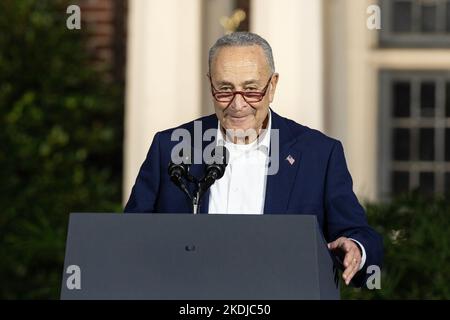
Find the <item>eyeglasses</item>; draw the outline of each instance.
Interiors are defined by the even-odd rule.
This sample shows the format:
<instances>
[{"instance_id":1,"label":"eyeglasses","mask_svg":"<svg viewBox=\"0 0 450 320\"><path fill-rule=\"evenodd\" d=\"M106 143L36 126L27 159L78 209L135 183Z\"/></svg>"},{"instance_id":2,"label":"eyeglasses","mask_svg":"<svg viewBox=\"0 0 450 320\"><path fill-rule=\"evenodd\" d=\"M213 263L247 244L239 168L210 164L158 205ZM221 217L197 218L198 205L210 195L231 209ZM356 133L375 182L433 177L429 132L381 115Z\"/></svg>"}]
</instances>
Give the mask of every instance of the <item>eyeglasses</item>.
<instances>
[{"instance_id":1,"label":"eyeglasses","mask_svg":"<svg viewBox=\"0 0 450 320\"><path fill-rule=\"evenodd\" d=\"M213 85L212 80L210 75L208 75L210 81L212 94L215 100L222 103L231 103L234 99L237 94L239 94L243 97L246 102L250 104L259 102L263 99L266 94L269 85L273 75L273 73L269 78L265 87L260 91L220 91L216 89Z\"/></svg>"}]
</instances>

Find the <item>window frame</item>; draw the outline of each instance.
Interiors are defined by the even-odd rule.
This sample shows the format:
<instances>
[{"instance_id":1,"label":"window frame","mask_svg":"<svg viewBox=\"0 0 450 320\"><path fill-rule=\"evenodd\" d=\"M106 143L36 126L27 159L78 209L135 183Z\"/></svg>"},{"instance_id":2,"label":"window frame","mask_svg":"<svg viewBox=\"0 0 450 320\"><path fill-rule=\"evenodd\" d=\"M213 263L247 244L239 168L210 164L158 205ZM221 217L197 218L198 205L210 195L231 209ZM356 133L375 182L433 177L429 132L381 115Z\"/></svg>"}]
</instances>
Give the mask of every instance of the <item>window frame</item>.
<instances>
[{"instance_id":1,"label":"window frame","mask_svg":"<svg viewBox=\"0 0 450 320\"><path fill-rule=\"evenodd\" d=\"M379 69L379 90L378 143L379 158L377 170L379 174L378 193L381 199L389 199L393 196L392 191L392 176L394 171L409 171L409 191L420 186L419 176L421 172L430 171L434 173L434 194L445 194L445 174L450 172L450 161L445 161L445 129L450 127L450 117L446 117L446 84L450 82L450 70L411 70ZM393 84L397 81L409 81L411 86L410 111L410 116L402 118L393 116ZM397 161L393 159L393 128L410 128L410 156L408 161ZM420 116L420 84L428 80L435 81L435 116L431 118L425 118ZM434 128L434 160L430 161L419 160L420 145L419 134L420 128Z\"/></svg>"},{"instance_id":2,"label":"window frame","mask_svg":"<svg viewBox=\"0 0 450 320\"><path fill-rule=\"evenodd\" d=\"M379 4L381 11L381 29L379 33L379 46L382 48L450 48L450 31L445 31L446 27L444 24L444 33L426 33L414 31L414 22L413 25L413 31L403 34L394 32L392 29L393 27L391 23L393 12L392 8L394 0L379 0ZM438 7L437 14L442 16L440 18L445 20L447 19L446 2L439 2ZM414 10L415 5L413 4L418 0L409 0L413 5L412 17L419 15L418 9ZM450 21L446 22L450 24Z\"/></svg>"}]
</instances>

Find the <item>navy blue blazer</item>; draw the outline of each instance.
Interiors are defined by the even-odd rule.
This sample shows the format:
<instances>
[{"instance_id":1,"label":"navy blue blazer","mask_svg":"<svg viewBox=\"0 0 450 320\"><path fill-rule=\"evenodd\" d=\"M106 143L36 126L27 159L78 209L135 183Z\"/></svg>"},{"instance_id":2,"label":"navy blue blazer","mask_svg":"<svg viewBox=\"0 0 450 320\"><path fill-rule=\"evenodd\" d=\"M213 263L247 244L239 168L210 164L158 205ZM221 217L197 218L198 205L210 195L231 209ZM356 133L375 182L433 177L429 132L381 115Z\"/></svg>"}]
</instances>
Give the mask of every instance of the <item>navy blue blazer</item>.
<instances>
[{"instance_id":1,"label":"navy blue blazer","mask_svg":"<svg viewBox=\"0 0 450 320\"><path fill-rule=\"evenodd\" d=\"M358 201L352 189L352 179L347 167L342 146L340 142L314 130L283 117L272 111L272 129L279 129L279 169L276 174L267 176L264 214L315 214L326 241L330 242L341 236L352 238L358 241L364 246L366 253L365 267L354 276L352 283L356 286L364 285L367 278L366 270L369 265L377 265L381 267L383 252L381 237L368 225L364 210ZM130 213L192 213L191 205L186 196L170 181L167 170L172 148L180 141L171 141L171 133L178 128L188 129L193 138L194 130L194 120L184 125L156 133L146 158L142 165L124 211ZM214 114L196 120L202 123L202 133L208 129L218 129L218 118ZM193 164L189 170L194 176L201 177L204 171L204 164ZM206 193L200 206L200 213L208 213L209 193ZM296 161L292 164L286 159L289 155ZM204 141L201 148L212 142Z\"/></svg>"}]
</instances>

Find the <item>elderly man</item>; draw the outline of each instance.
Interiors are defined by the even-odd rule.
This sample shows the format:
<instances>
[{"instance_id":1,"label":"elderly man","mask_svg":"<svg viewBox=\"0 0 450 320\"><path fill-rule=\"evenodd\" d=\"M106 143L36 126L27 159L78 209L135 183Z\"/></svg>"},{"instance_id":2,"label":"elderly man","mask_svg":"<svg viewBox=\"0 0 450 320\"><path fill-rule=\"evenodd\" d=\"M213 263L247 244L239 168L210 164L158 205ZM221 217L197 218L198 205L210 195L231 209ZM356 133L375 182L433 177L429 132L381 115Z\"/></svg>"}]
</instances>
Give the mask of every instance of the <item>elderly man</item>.
<instances>
[{"instance_id":1,"label":"elderly man","mask_svg":"<svg viewBox=\"0 0 450 320\"><path fill-rule=\"evenodd\" d=\"M254 33L238 32L219 38L209 52L209 77L215 114L204 117L176 128L163 131L156 134L145 161L140 170L125 211L137 213L154 212L182 213L191 212L191 207L185 196L170 180L166 166L171 160L171 152L177 143L170 138L175 129L186 129L194 138L208 130L215 130L215 143L225 145L230 152L229 163L222 178L216 181L205 195L200 207L200 213L243 214L315 214L330 249L343 256L343 279L347 285L351 282L357 286L364 285L368 265L381 265L382 255L382 242L380 236L368 225L364 211L352 190L352 180L347 168L341 143L319 132L282 117L269 108L274 98L279 76L275 71L271 47L264 39ZM193 163L189 173L200 175L204 169L204 164ZM268 169L269 158L272 165L276 163L274 171ZM194 127L201 123L201 133ZM243 136L232 132L249 133Z\"/></svg>"}]
</instances>

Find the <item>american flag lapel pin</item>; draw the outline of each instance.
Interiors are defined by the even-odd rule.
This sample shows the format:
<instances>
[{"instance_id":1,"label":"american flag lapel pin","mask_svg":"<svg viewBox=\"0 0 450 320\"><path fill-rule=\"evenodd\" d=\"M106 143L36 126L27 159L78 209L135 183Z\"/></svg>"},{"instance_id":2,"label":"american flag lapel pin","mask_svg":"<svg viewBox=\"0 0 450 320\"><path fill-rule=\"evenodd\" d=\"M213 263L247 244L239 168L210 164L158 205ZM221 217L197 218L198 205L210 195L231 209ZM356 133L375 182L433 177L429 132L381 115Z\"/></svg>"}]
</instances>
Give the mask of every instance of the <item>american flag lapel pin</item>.
<instances>
[{"instance_id":1,"label":"american flag lapel pin","mask_svg":"<svg viewBox=\"0 0 450 320\"><path fill-rule=\"evenodd\" d=\"M291 155L287 155L289 156L285 159L289 162L290 165L293 165L295 161L295 160Z\"/></svg>"}]
</instances>

